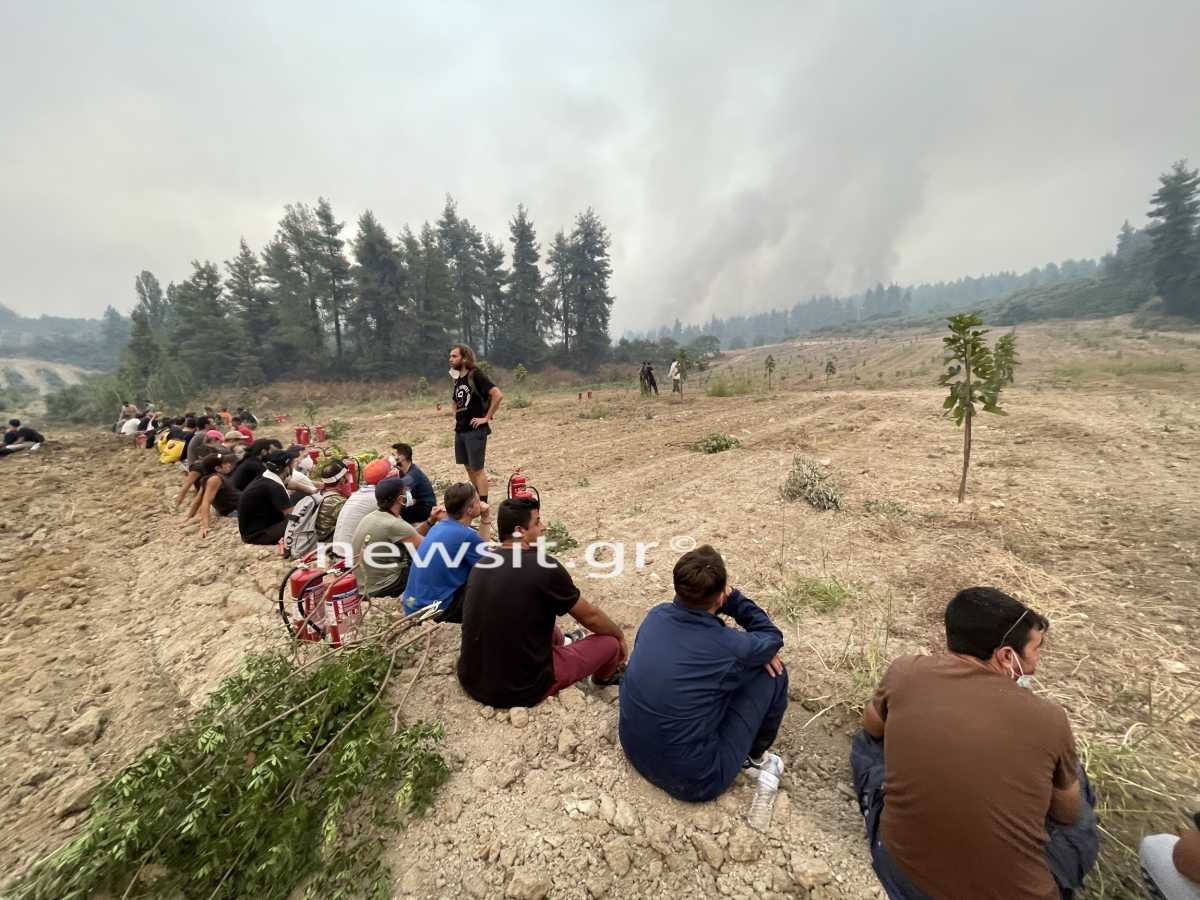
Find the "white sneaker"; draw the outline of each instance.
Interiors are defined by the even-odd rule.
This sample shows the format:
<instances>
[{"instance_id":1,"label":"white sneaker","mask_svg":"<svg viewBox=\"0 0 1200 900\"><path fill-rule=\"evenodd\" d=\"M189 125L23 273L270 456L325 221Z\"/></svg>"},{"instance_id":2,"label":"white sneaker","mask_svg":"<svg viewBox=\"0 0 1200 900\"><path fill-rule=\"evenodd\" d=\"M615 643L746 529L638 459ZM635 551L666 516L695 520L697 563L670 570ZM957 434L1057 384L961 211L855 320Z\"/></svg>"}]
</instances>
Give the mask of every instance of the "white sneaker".
<instances>
[{"instance_id":1,"label":"white sneaker","mask_svg":"<svg viewBox=\"0 0 1200 900\"><path fill-rule=\"evenodd\" d=\"M742 771L750 778L757 779L760 772L765 771L769 772L778 778L784 770L784 761L780 755L767 751L758 760L748 756L742 765Z\"/></svg>"}]
</instances>

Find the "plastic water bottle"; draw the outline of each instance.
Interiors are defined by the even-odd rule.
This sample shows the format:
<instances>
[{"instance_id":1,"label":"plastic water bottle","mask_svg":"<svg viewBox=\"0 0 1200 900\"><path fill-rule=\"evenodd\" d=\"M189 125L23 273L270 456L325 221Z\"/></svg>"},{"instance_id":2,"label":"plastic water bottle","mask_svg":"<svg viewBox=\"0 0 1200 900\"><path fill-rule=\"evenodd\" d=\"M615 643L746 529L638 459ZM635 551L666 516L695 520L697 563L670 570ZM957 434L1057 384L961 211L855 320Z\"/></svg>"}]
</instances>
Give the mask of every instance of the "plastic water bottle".
<instances>
[{"instance_id":1,"label":"plastic water bottle","mask_svg":"<svg viewBox=\"0 0 1200 900\"><path fill-rule=\"evenodd\" d=\"M766 832L770 826L774 805L778 791L782 766L777 763L759 768L756 788L752 800L748 820L749 826L761 832ZM769 758L772 763L779 757Z\"/></svg>"}]
</instances>

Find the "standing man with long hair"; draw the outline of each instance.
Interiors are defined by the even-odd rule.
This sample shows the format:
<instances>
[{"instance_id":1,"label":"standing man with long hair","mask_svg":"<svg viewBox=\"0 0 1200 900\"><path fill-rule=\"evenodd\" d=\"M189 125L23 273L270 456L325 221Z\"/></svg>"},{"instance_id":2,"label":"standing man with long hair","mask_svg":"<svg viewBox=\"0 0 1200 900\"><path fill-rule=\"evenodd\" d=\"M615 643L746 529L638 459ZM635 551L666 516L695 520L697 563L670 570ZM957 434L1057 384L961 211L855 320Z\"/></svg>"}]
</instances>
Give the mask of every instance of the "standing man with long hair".
<instances>
[{"instance_id":1,"label":"standing man with long hair","mask_svg":"<svg viewBox=\"0 0 1200 900\"><path fill-rule=\"evenodd\" d=\"M492 419L500 405L503 396L499 388L478 368L473 350L467 345L459 343L453 345L449 353L450 376L454 379L452 397L455 416L455 462L464 466L469 480L475 487L481 502L487 503L489 484L485 468L486 445Z\"/></svg>"}]
</instances>

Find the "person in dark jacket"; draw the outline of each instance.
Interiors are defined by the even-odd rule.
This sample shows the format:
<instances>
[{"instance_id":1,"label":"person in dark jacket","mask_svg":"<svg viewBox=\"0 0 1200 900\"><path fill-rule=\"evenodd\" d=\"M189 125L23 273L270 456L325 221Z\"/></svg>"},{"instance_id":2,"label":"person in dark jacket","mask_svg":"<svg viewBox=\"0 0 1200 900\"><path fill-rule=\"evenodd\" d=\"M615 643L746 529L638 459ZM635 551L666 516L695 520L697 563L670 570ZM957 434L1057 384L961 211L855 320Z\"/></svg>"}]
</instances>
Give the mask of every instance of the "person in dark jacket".
<instances>
[{"instance_id":1,"label":"person in dark jacket","mask_svg":"<svg viewBox=\"0 0 1200 900\"><path fill-rule=\"evenodd\" d=\"M0 455L7 455L24 450L36 450L44 440L44 436L31 427L22 425L19 419L11 419L3 436L3 447L0 451Z\"/></svg>"},{"instance_id":2,"label":"person in dark jacket","mask_svg":"<svg viewBox=\"0 0 1200 900\"><path fill-rule=\"evenodd\" d=\"M677 799L696 802L713 799L725 791L744 768L752 776L765 769L778 776L783 770L782 758L768 751L774 741L787 706L787 674L778 655L784 638L763 610L737 590L729 587L723 558L707 544L683 555L674 567L675 599L652 608L640 627L621 687L619 729L621 745L632 766L644 777ZM741 629L726 628L719 615L729 616Z\"/></svg>"}]
</instances>

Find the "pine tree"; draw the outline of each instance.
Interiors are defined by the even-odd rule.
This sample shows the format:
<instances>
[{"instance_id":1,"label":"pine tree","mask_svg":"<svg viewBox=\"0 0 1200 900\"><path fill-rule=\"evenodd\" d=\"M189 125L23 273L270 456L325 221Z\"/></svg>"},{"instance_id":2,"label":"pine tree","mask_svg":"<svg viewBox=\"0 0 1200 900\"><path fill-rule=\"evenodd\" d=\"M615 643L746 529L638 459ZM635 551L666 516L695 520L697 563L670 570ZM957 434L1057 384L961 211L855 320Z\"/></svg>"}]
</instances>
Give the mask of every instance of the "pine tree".
<instances>
[{"instance_id":1,"label":"pine tree","mask_svg":"<svg viewBox=\"0 0 1200 900\"><path fill-rule=\"evenodd\" d=\"M266 245L261 254L262 262L263 289L277 322L277 326L264 367L269 378L282 374L314 375L320 370L323 357L318 321L314 338L313 312L309 301L303 274L294 264L288 244L280 235Z\"/></svg>"},{"instance_id":2,"label":"pine tree","mask_svg":"<svg viewBox=\"0 0 1200 900\"><path fill-rule=\"evenodd\" d=\"M415 332L415 349L412 360L413 368L418 372L431 374L445 358L455 319L450 293L450 272L433 228L427 221L422 227L419 239L406 227L402 237L405 258L409 273L409 283L416 323Z\"/></svg>"},{"instance_id":3,"label":"pine tree","mask_svg":"<svg viewBox=\"0 0 1200 900\"><path fill-rule=\"evenodd\" d=\"M572 314L571 277L571 247L564 232L560 229L555 235L547 260L551 271L545 285L543 305L545 319L553 323L553 330L559 336L561 350L564 357L570 353L574 334L574 319Z\"/></svg>"},{"instance_id":4,"label":"pine tree","mask_svg":"<svg viewBox=\"0 0 1200 900\"><path fill-rule=\"evenodd\" d=\"M271 346L277 332L278 322L269 297L263 286L262 266L254 253L242 237L237 257L224 263L228 274L224 283L231 317L236 327L238 354L236 377L238 382L244 384L262 383L271 368Z\"/></svg>"},{"instance_id":5,"label":"pine tree","mask_svg":"<svg viewBox=\"0 0 1200 900\"><path fill-rule=\"evenodd\" d=\"M1171 171L1160 176L1160 188L1152 197L1153 206L1149 214L1153 221L1147 228L1152 240L1153 275L1155 289L1162 298L1168 312L1200 318L1200 298L1196 292L1196 278L1200 262L1197 245L1197 222L1200 217L1200 171L1187 169L1186 160L1174 163Z\"/></svg>"},{"instance_id":6,"label":"pine tree","mask_svg":"<svg viewBox=\"0 0 1200 900\"><path fill-rule=\"evenodd\" d=\"M457 320L457 330L467 344L476 347L480 320L479 298L482 292L482 274L478 255L482 247L482 238L469 221L458 216L457 205L451 196L447 195L442 217L437 224L438 243L448 268L450 288L450 301Z\"/></svg>"},{"instance_id":7,"label":"pine tree","mask_svg":"<svg viewBox=\"0 0 1200 900\"><path fill-rule=\"evenodd\" d=\"M317 360L322 359L324 342L320 316L322 271L321 237L312 210L304 203L285 205L285 214L280 223L277 239L287 252L289 266L295 273L294 281L298 288L298 293L307 305L309 314L296 317L296 324L306 329ZM274 262L281 264L283 258L277 258Z\"/></svg>"},{"instance_id":8,"label":"pine tree","mask_svg":"<svg viewBox=\"0 0 1200 900\"><path fill-rule=\"evenodd\" d=\"M342 331L344 313L351 300L350 264L345 255L344 248L345 242L339 237L345 223L336 221L329 200L319 197L315 216L317 228L315 239L319 261L319 286L320 304L333 328L336 358L340 362L343 355Z\"/></svg>"},{"instance_id":9,"label":"pine tree","mask_svg":"<svg viewBox=\"0 0 1200 900\"><path fill-rule=\"evenodd\" d=\"M585 370L590 370L607 356L611 344L608 329L613 298L609 293L608 287L611 274L610 253L611 240L606 228L592 209L588 209L578 216L570 241L570 286L576 331L575 347L571 352L573 363Z\"/></svg>"},{"instance_id":10,"label":"pine tree","mask_svg":"<svg viewBox=\"0 0 1200 900\"><path fill-rule=\"evenodd\" d=\"M135 278L135 289L138 299L138 303L146 315L147 323L155 334L161 334L166 323L167 304L160 283L152 273L144 270Z\"/></svg>"},{"instance_id":11,"label":"pine tree","mask_svg":"<svg viewBox=\"0 0 1200 900\"><path fill-rule=\"evenodd\" d=\"M415 347L410 299L407 294L407 276L398 248L370 210L360 216L353 250L356 263L352 270L355 299L347 314L347 322L360 356L359 369L365 374L380 376L392 373L410 362L409 357Z\"/></svg>"},{"instance_id":12,"label":"pine tree","mask_svg":"<svg viewBox=\"0 0 1200 900\"><path fill-rule=\"evenodd\" d=\"M140 302L131 313L132 328L129 340L121 352L122 364L119 373L120 379L133 394L134 403L149 398L151 380L163 368L163 354L155 335L147 304Z\"/></svg>"},{"instance_id":13,"label":"pine tree","mask_svg":"<svg viewBox=\"0 0 1200 900\"><path fill-rule=\"evenodd\" d=\"M539 366L544 361L545 345L542 336L542 279L539 267L540 253L534 226L524 206L520 204L510 224L510 242L512 246L512 268L497 332L494 358L505 365L524 364L527 369Z\"/></svg>"},{"instance_id":14,"label":"pine tree","mask_svg":"<svg viewBox=\"0 0 1200 900\"><path fill-rule=\"evenodd\" d=\"M235 343L233 329L226 313L219 270L215 263L193 261L193 275L178 286L176 301L176 322L170 345L175 356L194 381L200 384L221 384L231 380L235 363Z\"/></svg>"},{"instance_id":15,"label":"pine tree","mask_svg":"<svg viewBox=\"0 0 1200 900\"><path fill-rule=\"evenodd\" d=\"M506 302L506 294L505 289L509 279L509 275L504 266L505 260L505 251L502 244L489 235L486 239L480 258L482 280L481 309L481 349L485 356L495 357L495 344L500 318Z\"/></svg>"}]
</instances>

